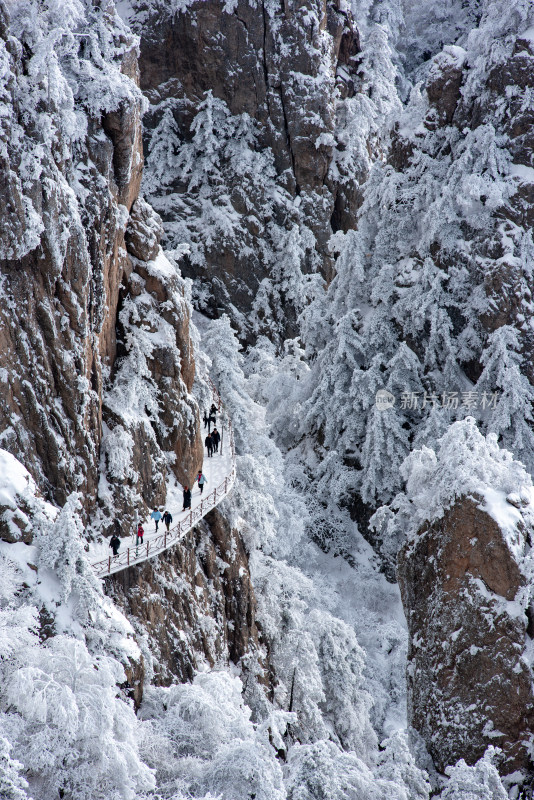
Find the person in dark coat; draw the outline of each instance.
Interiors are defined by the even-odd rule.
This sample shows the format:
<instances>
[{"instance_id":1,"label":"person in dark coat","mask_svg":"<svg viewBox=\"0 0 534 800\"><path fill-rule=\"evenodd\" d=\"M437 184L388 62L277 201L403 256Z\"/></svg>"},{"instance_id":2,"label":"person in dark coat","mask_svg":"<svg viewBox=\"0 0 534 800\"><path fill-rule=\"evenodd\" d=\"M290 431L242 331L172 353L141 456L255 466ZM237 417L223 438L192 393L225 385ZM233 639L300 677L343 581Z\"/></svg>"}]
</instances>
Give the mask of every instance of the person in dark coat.
<instances>
[{"instance_id":1,"label":"person in dark coat","mask_svg":"<svg viewBox=\"0 0 534 800\"><path fill-rule=\"evenodd\" d=\"M113 553L113 556L117 556L120 546L120 541L119 537L115 534L112 535L109 545L112 549Z\"/></svg>"},{"instance_id":2,"label":"person in dark coat","mask_svg":"<svg viewBox=\"0 0 534 800\"><path fill-rule=\"evenodd\" d=\"M215 427L216 423L216 419L217 409L214 403L212 405L209 412L209 420ZM209 431L209 426L208 429Z\"/></svg>"},{"instance_id":3,"label":"person in dark coat","mask_svg":"<svg viewBox=\"0 0 534 800\"><path fill-rule=\"evenodd\" d=\"M185 486L183 492L183 507L182 511L184 511L188 508L191 508L191 490L187 487L189 486Z\"/></svg>"},{"instance_id":4,"label":"person in dark coat","mask_svg":"<svg viewBox=\"0 0 534 800\"><path fill-rule=\"evenodd\" d=\"M208 457L212 456L213 452L213 440L211 434L207 434L209 435L205 438L205 445L207 449L207 453Z\"/></svg>"},{"instance_id":5,"label":"person in dark coat","mask_svg":"<svg viewBox=\"0 0 534 800\"><path fill-rule=\"evenodd\" d=\"M221 437L216 427L215 427L211 435L213 443L213 448L214 452L218 452L218 448Z\"/></svg>"},{"instance_id":6,"label":"person in dark coat","mask_svg":"<svg viewBox=\"0 0 534 800\"><path fill-rule=\"evenodd\" d=\"M170 525L172 523L173 519L171 513L166 510L163 515L163 521L166 527L167 531L169 531Z\"/></svg>"},{"instance_id":7,"label":"person in dark coat","mask_svg":"<svg viewBox=\"0 0 534 800\"><path fill-rule=\"evenodd\" d=\"M209 424L210 420L209 416L207 415L205 411L204 412L203 418L204 424L204 428L208 427ZM208 432L209 432L209 428L208 428Z\"/></svg>"}]
</instances>

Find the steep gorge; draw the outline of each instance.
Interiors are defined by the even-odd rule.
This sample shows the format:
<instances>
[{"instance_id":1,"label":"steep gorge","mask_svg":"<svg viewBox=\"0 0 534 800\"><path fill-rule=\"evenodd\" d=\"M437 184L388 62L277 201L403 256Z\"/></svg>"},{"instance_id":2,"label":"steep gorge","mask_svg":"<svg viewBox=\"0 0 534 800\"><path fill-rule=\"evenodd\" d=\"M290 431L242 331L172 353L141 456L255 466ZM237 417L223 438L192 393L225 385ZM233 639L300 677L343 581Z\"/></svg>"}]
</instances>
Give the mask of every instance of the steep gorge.
<instances>
[{"instance_id":1,"label":"steep gorge","mask_svg":"<svg viewBox=\"0 0 534 800\"><path fill-rule=\"evenodd\" d=\"M216 680L235 665L263 744L269 742L273 785L282 786L281 764L290 749L285 788L271 797L312 798L354 790L385 799L409 784L410 797L427 800L431 789L399 730L404 683L395 674L404 647L393 594L344 510L349 507L362 527L383 502L375 543L392 576L396 552L412 522L402 517L401 466L411 449L426 463L452 418L438 413L423 422L407 405L381 417L372 406L377 387L420 394L469 387L499 388L514 404L512 422L498 430L507 446L529 448L531 317L531 110L532 41L521 19L499 35L506 43L497 66L483 47L447 46L430 60L410 100L401 90L388 10L360 8L361 20L342 2L179 2L167 8L156 0L126 3L128 22L140 37L138 65L136 40L106 0L89 4L70 25L50 4L37 23L9 12L0 0L0 40L5 78L0 134L2 232L0 236L0 381L0 445L27 466L38 484L38 501L18 494L15 505L1 505L0 538L14 545L32 542L31 518L43 513L40 494L60 508L80 492L86 536L130 531L137 514L164 503L168 477L190 485L203 459L198 397L205 399L205 363L197 370L190 328L189 277L195 306L211 318L227 313L248 349L265 333L274 342L255 352L264 389L251 368L247 392L236 344L223 324L211 329L223 357L218 369L241 427L241 485L226 518L217 510L170 552L106 580L105 593L131 621L138 652L127 662L125 690L140 708L144 690L163 689L160 718L179 683ZM409 627L408 716L441 774L463 757L475 769L489 744L502 744L499 771L518 783L531 773L532 714L530 528L526 499L511 547L505 531L474 497L458 493L443 515L425 521L400 551L399 580ZM351 555L347 623L333 616L334 554ZM59 603L38 609L47 632L63 614ZM277 435L287 446L288 473L271 440ZM161 217L141 195L143 133L146 159L145 193ZM507 419L498 413L480 422L490 430ZM442 215L432 221L423 215L430 200ZM320 555L305 541L303 531L325 547ZM509 339L485 350L501 327ZM266 417L251 398L265 395ZM362 605L351 619L352 593ZM466 158L465 140L481 160ZM280 429L272 433L272 400ZM26 565L41 580L46 568ZM389 131L392 108L401 122ZM298 349L301 334L312 358ZM377 418L381 437L368 434ZM274 357L286 347L283 369ZM420 743L412 750L428 765ZM17 598L31 589L25 578ZM339 549L334 537L345 526Z\"/></svg>"},{"instance_id":2,"label":"steep gorge","mask_svg":"<svg viewBox=\"0 0 534 800\"><path fill-rule=\"evenodd\" d=\"M191 486L204 457L198 405L192 393L196 367L184 281L160 249L161 220L139 194L143 167L141 116L145 102L138 91L137 43L108 2L96 3L57 39L53 10L29 25L25 15L9 17L5 5L0 3L0 31L6 78L4 93L1 212L4 222L0 237L2 302L0 306L0 378L6 390L0 396L0 444L29 469L42 496L61 508L73 492L80 493L88 533L100 536L116 531L129 538L135 520L165 501L168 476ZM259 650L248 564L241 540L218 512L211 512L211 529L206 522L173 552L142 569L132 569L114 582L133 589L114 592L127 612L147 631L162 682L191 679L200 658L212 664ZM17 495L15 508L8 499L1 506L0 537L8 542L33 541L34 502ZM163 643L155 636L152 620L163 616L169 631ZM143 664L134 668L136 703L142 697ZM165 600L162 585L190 586L183 597L177 588ZM43 67L39 57L51 37L56 43ZM105 68L98 73L93 66L104 60Z\"/></svg>"}]
</instances>

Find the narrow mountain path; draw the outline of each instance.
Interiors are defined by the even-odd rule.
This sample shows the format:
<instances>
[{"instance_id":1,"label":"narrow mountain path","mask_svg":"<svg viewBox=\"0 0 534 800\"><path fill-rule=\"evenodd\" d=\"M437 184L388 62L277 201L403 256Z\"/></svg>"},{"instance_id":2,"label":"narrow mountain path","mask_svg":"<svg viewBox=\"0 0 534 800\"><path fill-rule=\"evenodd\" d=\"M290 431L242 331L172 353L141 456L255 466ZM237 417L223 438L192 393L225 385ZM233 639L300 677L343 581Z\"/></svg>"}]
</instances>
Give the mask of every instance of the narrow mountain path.
<instances>
[{"instance_id":1,"label":"narrow mountain path","mask_svg":"<svg viewBox=\"0 0 534 800\"><path fill-rule=\"evenodd\" d=\"M205 457L203 471L207 481L202 495L196 482L192 489L191 509L182 512L182 489L178 485L168 493L166 508L172 515L173 522L168 533L161 519L158 532L154 531L155 525L153 519L140 520L145 530L144 540L142 544L135 544L135 534L128 538L121 538L121 549L116 557L110 553L103 558L103 554L109 549L109 539L105 539L103 543L91 546L89 552L90 563L96 575L102 578L141 563L163 552L174 545L210 511L220 503L231 491L235 482L236 470L235 449L232 425L223 408L216 388L212 385L213 401L219 409L217 427L222 436L219 451L209 458Z\"/></svg>"}]
</instances>

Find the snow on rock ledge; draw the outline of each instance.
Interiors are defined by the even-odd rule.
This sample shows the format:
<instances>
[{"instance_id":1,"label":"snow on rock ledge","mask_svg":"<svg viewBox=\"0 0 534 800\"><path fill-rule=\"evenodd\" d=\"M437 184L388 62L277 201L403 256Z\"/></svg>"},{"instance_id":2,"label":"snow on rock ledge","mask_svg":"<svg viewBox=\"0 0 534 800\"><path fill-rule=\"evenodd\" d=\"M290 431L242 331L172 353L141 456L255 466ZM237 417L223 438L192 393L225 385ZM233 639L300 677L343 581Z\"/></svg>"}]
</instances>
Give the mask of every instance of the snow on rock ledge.
<instances>
[{"instance_id":1,"label":"snow on rock ledge","mask_svg":"<svg viewBox=\"0 0 534 800\"><path fill-rule=\"evenodd\" d=\"M0 539L11 543L21 541L29 544L32 540L32 517L35 511L36 499L41 496L34 480L22 464L12 454L0 448ZM52 505L40 500L39 505L41 511L50 519L56 518L57 510Z\"/></svg>"},{"instance_id":2,"label":"snow on rock ledge","mask_svg":"<svg viewBox=\"0 0 534 800\"><path fill-rule=\"evenodd\" d=\"M409 528L408 540L399 555L398 574L410 635L408 659L408 709L410 724L421 733L439 771L461 758L474 765L490 744L502 748L501 775L529 767L529 745L534 722L534 695L528 653L531 649L529 610L532 580L531 533L534 525L531 504L525 505L532 493L531 480L520 463L498 447L495 436L482 437L471 418L453 425L440 441L438 454L425 448L412 454L403 466L407 489L400 503L399 517ZM505 501L511 492L524 499L520 509Z\"/></svg>"}]
</instances>

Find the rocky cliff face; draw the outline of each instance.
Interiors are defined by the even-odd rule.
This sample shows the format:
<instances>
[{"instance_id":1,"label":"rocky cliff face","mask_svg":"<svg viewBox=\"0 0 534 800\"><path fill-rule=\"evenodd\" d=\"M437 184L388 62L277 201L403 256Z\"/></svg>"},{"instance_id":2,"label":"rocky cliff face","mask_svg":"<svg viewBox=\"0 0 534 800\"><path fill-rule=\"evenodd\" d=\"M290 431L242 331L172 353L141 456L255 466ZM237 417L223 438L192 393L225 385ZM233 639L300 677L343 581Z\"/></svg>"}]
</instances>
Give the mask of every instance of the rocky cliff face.
<instances>
[{"instance_id":1,"label":"rocky cliff face","mask_svg":"<svg viewBox=\"0 0 534 800\"><path fill-rule=\"evenodd\" d=\"M267 334L295 334L295 315L303 298L294 297L288 285L283 292L283 320L267 282L282 275L288 284L297 272L318 272L329 280L333 269L333 257L326 244L333 231L352 226L359 201L358 172L339 165L332 171L335 156L346 149L339 123L340 103L354 95L359 51L359 36L350 13L336 1L286 2L283 6L239 0L230 14L226 4L215 0L192 3L178 13L171 13L157 4L138 3L130 22L141 38L141 86L151 105L145 118L148 174L147 191L166 224L165 242L171 247L188 241L191 251L180 261L183 272L194 279L197 304L212 314L229 313L242 335L249 338L264 327ZM202 176L189 173L187 151L196 144L198 164L211 158ZM202 226L194 218L204 216ZM166 175L160 176L162 161Z\"/></svg>"},{"instance_id":2,"label":"rocky cliff face","mask_svg":"<svg viewBox=\"0 0 534 800\"><path fill-rule=\"evenodd\" d=\"M28 467L47 496L60 505L73 490L83 491L87 513L93 511L98 502L127 515L130 505L162 501L164 473L170 460L177 476L190 478L200 463L201 446L195 425L199 413L190 394L194 371L186 305L177 279L162 275L162 267L151 267L158 255L159 224L150 209L138 197L143 165L140 118L143 102L138 86L136 42L105 0L80 9L69 19L46 7L30 21L17 5L10 20L5 5L0 3L0 43L3 69L0 150L1 213L4 222L0 236L0 281L2 288L0 315L0 443ZM136 408L121 408L122 418L113 404L119 379L125 389L125 363L132 349L131 327L155 329L160 319L175 332L158 348L146 346ZM120 464L109 464L110 442L121 437L125 446ZM104 458L108 480L99 481L100 458ZM62 30L51 49L47 41L51 31Z\"/></svg>"},{"instance_id":3,"label":"rocky cliff face","mask_svg":"<svg viewBox=\"0 0 534 800\"><path fill-rule=\"evenodd\" d=\"M442 518L420 530L415 540L400 551L398 574L410 635L407 676L409 719L414 728L421 733L437 768L441 771L461 758L473 765L491 744L502 749L502 759L499 768L503 775L531 767L531 740L534 721L534 690L530 665L531 631L528 614L528 577L519 551L532 534L518 511L513 543L493 517L485 510L482 497L465 497L453 505Z\"/></svg>"},{"instance_id":4,"label":"rocky cliff face","mask_svg":"<svg viewBox=\"0 0 534 800\"><path fill-rule=\"evenodd\" d=\"M189 333L189 308L184 295L184 282L159 248L160 221L148 204L139 198L133 207L126 231L126 243L130 267L122 282L116 321L117 349L103 396L103 427L101 473L99 498L105 511L118 505L121 510L121 521L131 527L137 508L164 504L169 466L181 483L190 485L202 463L203 452L198 407L191 393L195 371L193 349Z\"/></svg>"}]
</instances>

